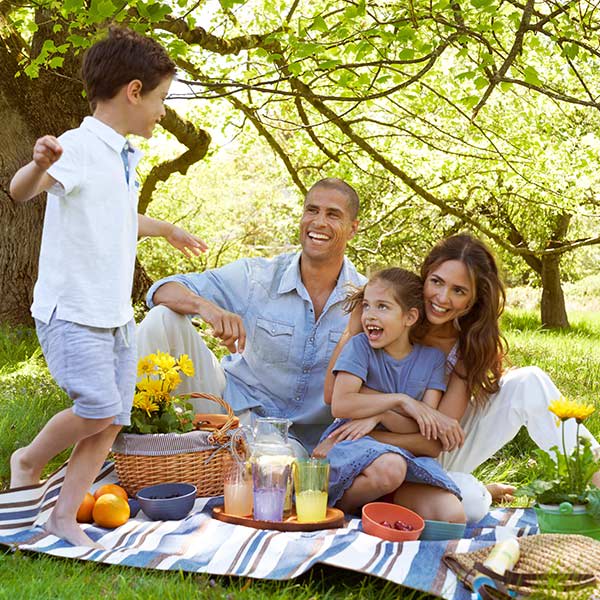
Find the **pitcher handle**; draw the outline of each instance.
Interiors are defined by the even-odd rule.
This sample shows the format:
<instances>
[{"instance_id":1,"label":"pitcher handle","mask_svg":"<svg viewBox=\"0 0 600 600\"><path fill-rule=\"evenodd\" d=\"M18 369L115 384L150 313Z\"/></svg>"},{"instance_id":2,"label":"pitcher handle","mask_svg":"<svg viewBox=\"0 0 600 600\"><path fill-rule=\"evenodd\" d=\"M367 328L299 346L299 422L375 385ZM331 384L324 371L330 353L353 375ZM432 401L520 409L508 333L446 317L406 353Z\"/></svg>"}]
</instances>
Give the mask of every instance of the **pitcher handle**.
<instances>
[{"instance_id":1,"label":"pitcher handle","mask_svg":"<svg viewBox=\"0 0 600 600\"><path fill-rule=\"evenodd\" d=\"M231 433L230 440L230 450L231 454L235 459L239 466L240 465L244 464L247 459L248 461L249 456L241 456L238 450L238 441L239 437L243 435L243 441L246 448L248 447L248 436L253 437L252 429L246 426L240 426Z\"/></svg>"}]
</instances>

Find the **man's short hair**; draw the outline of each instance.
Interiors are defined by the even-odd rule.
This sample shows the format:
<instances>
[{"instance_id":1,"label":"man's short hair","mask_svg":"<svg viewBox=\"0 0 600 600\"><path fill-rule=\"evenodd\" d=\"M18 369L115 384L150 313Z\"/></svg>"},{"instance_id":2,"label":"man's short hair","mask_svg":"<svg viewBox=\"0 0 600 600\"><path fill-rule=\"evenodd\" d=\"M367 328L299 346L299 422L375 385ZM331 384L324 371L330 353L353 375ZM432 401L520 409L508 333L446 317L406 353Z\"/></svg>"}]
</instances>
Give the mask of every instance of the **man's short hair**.
<instances>
[{"instance_id":1,"label":"man's short hair","mask_svg":"<svg viewBox=\"0 0 600 600\"><path fill-rule=\"evenodd\" d=\"M91 46L85 53L82 66L82 76L90 105L94 111L98 101L112 99L123 86L136 79L142 82L142 94L148 93L157 87L163 79L169 76L174 77L176 70L176 66L162 46L151 38L140 35L133 31L125 28L111 27L107 37Z\"/></svg>"},{"instance_id":2,"label":"man's short hair","mask_svg":"<svg viewBox=\"0 0 600 600\"><path fill-rule=\"evenodd\" d=\"M360 201L357 193L354 188L340 178L326 178L316 182L308 191L306 195L305 201L313 190L317 188L324 188L333 189L345 195L352 220L356 219L358 215L360 207Z\"/></svg>"}]
</instances>

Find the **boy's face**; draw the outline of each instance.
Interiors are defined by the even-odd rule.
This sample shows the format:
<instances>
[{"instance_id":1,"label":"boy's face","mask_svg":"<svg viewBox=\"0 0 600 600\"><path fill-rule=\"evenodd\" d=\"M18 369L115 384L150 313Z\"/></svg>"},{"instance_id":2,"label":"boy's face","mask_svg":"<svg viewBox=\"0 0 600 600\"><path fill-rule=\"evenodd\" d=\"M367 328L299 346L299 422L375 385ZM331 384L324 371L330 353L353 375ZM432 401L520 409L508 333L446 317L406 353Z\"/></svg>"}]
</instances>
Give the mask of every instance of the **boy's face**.
<instances>
[{"instance_id":1,"label":"boy's face","mask_svg":"<svg viewBox=\"0 0 600 600\"><path fill-rule=\"evenodd\" d=\"M130 133L144 137L148 139L152 136L155 126L166 114L164 103L172 82L172 77L168 76L160 82L158 86L149 92L145 93L142 91L136 99L136 105L133 117L130 122Z\"/></svg>"}]
</instances>

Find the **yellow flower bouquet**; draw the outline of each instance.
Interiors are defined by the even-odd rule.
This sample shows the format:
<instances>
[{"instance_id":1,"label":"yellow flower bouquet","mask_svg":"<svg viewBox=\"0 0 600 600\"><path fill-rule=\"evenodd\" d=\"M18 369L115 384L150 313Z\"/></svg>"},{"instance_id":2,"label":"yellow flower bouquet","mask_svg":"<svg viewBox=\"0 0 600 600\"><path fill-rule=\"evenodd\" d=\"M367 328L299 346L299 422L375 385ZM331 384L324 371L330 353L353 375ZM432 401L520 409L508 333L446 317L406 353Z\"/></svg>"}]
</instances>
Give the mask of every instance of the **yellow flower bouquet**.
<instances>
[{"instance_id":1,"label":"yellow flower bouquet","mask_svg":"<svg viewBox=\"0 0 600 600\"><path fill-rule=\"evenodd\" d=\"M140 378L136 386L131 417L131 425L123 429L125 433L149 434L156 433L184 433L193 430L193 414L191 404L186 401L186 397L174 395L176 389L182 381L181 375L188 376L194 376L194 367L192 362L186 354L182 354L176 359L168 353L157 352L144 357L139 360L137 373Z\"/></svg>"},{"instance_id":2,"label":"yellow flower bouquet","mask_svg":"<svg viewBox=\"0 0 600 600\"><path fill-rule=\"evenodd\" d=\"M549 409L557 418L562 430L562 450L555 446L550 449L555 457L540 449L535 450L536 464L533 473L533 480L527 485L517 490L516 495L532 497L540 504L558 504L567 503L586 505L587 513L595 519L600 521L600 489L591 483L594 473L600 470L600 459L595 456L588 438L579 436L580 424L596 410L592 404L584 404L562 397L550 403ZM576 420L576 442L572 451L568 454L565 439L565 421L572 418Z\"/></svg>"}]
</instances>

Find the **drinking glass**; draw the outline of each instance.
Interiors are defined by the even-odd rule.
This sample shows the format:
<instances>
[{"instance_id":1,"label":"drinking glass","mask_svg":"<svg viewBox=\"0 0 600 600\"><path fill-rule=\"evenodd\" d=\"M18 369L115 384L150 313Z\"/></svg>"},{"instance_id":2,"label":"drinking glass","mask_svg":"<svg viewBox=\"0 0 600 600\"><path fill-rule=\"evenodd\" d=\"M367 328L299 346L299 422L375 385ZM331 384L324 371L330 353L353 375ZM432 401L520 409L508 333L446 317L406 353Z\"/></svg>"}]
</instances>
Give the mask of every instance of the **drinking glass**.
<instances>
[{"instance_id":1,"label":"drinking glass","mask_svg":"<svg viewBox=\"0 0 600 600\"><path fill-rule=\"evenodd\" d=\"M329 462L325 459L307 458L309 459L296 459L294 466L294 480L297 520L301 523L322 521L326 518L329 480Z\"/></svg>"},{"instance_id":2,"label":"drinking glass","mask_svg":"<svg viewBox=\"0 0 600 600\"><path fill-rule=\"evenodd\" d=\"M239 516L251 516L253 511L253 487L251 467L249 461L241 461L235 460L226 474L224 482L224 508L226 513Z\"/></svg>"},{"instance_id":3,"label":"drinking glass","mask_svg":"<svg viewBox=\"0 0 600 600\"><path fill-rule=\"evenodd\" d=\"M287 487L290 476L290 465L276 456L262 456L252 462L253 488L254 503L253 512L255 520L276 521L282 521Z\"/></svg>"}]
</instances>

